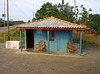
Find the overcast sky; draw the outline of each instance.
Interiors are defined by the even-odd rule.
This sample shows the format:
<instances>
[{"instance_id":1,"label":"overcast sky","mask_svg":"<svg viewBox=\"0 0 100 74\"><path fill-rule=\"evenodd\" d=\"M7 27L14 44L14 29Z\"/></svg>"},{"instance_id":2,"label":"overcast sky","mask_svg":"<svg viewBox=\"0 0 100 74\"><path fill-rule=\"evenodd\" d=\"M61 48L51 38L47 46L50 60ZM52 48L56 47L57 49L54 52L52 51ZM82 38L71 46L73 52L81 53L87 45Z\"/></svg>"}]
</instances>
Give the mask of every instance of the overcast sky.
<instances>
[{"instance_id":1,"label":"overcast sky","mask_svg":"<svg viewBox=\"0 0 100 74\"><path fill-rule=\"evenodd\" d=\"M9 20L12 20L13 18L13 21L18 20L22 20L27 22L28 20L32 20L33 14L32 12L36 12L38 8L39 9L41 6L42 5L44 4L42 3L50 2L54 4L56 3L60 3L63 1L61 0L9 0ZM100 0L75 0L77 1L76 4L78 6L79 6L83 4L87 9L92 8L92 13L95 14L100 14ZM0 0L0 17L1 19L3 12L4 14L4 0ZM74 0L65 0L65 3L69 2L69 3L71 6L74 5Z\"/></svg>"}]
</instances>

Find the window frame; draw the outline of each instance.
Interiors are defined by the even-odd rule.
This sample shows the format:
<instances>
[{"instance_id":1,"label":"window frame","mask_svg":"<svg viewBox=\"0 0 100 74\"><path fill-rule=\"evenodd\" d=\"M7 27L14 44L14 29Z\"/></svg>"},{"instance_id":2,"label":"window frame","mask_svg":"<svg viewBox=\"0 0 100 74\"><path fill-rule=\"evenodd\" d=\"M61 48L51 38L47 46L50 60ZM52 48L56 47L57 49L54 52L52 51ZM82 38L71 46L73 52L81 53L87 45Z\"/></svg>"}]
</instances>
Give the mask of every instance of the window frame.
<instances>
[{"instance_id":1,"label":"window frame","mask_svg":"<svg viewBox=\"0 0 100 74\"><path fill-rule=\"evenodd\" d=\"M55 37L55 31L53 30L49 30L49 41L54 41ZM47 31L46 32L46 40L48 40Z\"/></svg>"}]
</instances>

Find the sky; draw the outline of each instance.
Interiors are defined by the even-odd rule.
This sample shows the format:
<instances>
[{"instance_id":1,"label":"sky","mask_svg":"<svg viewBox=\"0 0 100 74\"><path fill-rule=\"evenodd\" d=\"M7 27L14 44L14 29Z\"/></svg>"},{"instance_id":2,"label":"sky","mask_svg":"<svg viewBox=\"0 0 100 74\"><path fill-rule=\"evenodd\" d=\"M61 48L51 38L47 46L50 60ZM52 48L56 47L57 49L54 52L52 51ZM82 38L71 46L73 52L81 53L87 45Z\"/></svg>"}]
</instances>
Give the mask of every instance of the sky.
<instances>
[{"instance_id":1,"label":"sky","mask_svg":"<svg viewBox=\"0 0 100 74\"><path fill-rule=\"evenodd\" d=\"M8 0L9 2L9 20L13 20L14 21L18 20L27 22L28 20L32 20L33 16L33 12L35 15L35 13L39 8L40 10L41 5L43 5L43 3L49 2L53 4L57 4L62 2L62 0ZM90 7L92 10L92 12L90 13L96 14L100 14L100 0L76 0L76 5L79 6L79 8L80 10L80 7L83 3L84 7L86 7L87 11ZM0 18L2 18L2 14L4 13L4 4L4 0L0 0ZM72 7L74 4L74 0L65 0L65 3L69 2L69 3ZM6 14L7 8L7 7L5 6L5 12ZM5 4L6 5L7 1L5 0L6 3Z\"/></svg>"}]
</instances>

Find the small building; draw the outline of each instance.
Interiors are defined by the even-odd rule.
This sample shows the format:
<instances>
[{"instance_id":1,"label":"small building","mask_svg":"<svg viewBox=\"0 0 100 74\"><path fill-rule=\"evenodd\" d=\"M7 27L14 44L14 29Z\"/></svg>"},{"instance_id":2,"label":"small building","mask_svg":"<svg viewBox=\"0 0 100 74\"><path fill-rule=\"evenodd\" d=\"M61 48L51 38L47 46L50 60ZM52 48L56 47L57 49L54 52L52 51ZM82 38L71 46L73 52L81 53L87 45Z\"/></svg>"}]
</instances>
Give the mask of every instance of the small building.
<instances>
[{"instance_id":1,"label":"small building","mask_svg":"<svg viewBox=\"0 0 100 74\"><path fill-rule=\"evenodd\" d=\"M24 29L25 37L25 48L28 49L26 48L31 48L35 46L38 42L38 41L43 40L45 43L45 49L48 50L64 51L66 51L66 43L69 41L73 43L73 31L76 30L80 31L80 36L79 51L81 56L82 37L82 30L85 30L86 26L82 25L72 24L74 23L69 22L53 17L50 17L46 18L38 20L28 23L23 24L15 28L20 29L20 43L21 41L20 45L21 51L22 49L22 29Z\"/></svg>"}]
</instances>

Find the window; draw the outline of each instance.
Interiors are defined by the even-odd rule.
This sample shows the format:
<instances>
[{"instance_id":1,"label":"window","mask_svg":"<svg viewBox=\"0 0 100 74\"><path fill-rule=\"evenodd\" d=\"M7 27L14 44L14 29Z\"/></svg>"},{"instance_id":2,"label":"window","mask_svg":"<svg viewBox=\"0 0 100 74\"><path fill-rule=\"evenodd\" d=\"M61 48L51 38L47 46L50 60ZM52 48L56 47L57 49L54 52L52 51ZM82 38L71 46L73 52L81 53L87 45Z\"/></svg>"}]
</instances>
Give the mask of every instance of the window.
<instances>
[{"instance_id":1,"label":"window","mask_svg":"<svg viewBox=\"0 0 100 74\"><path fill-rule=\"evenodd\" d=\"M49 33L49 41L54 41L54 30L50 30ZM46 38L48 41L47 33L46 31Z\"/></svg>"}]
</instances>

